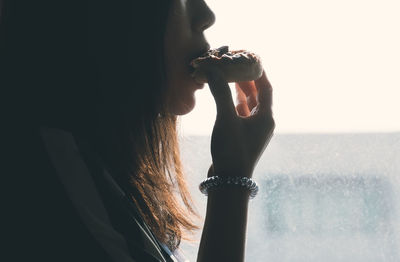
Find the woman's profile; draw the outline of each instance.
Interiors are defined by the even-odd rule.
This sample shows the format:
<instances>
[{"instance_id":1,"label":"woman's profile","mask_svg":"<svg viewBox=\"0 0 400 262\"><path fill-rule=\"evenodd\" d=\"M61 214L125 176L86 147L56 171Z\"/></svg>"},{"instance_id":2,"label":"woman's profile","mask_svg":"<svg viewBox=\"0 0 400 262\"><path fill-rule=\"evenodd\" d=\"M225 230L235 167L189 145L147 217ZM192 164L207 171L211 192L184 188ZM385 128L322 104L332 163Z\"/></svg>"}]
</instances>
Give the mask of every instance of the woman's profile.
<instances>
[{"instance_id":1,"label":"woman's profile","mask_svg":"<svg viewBox=\"0 0 400 262\"><path fill-rule=\"evenodd\" d=\"M189 113L195 105L194 93L205 87L191 77L190 61L210 49L203 32L215 23L215 15L203 0L108 1L104 0L73 1L27 0L2 0L0 6L1 84L7 91L7 105L10 124L8 161L12 166L10 189L15 190L8 213L11 223L10 250L15 261L129 261L186 261L179 249L180 242L190 232L202 227L202 234L197 261L244 261L244 252L248 201L256 192L256 186L251 177L258 160L272 136L274 125L272 114L272 89L264 73L254 81L236 83L238 104L234 105L229 87L221 72L214 70L207 71L207 80L216 103L217 113L211 141L212 162L201 189L208 194L207 211L203 226L199 222L187 188L181 162L176 128L178 116Z\"/></svg>"}]
</instances>

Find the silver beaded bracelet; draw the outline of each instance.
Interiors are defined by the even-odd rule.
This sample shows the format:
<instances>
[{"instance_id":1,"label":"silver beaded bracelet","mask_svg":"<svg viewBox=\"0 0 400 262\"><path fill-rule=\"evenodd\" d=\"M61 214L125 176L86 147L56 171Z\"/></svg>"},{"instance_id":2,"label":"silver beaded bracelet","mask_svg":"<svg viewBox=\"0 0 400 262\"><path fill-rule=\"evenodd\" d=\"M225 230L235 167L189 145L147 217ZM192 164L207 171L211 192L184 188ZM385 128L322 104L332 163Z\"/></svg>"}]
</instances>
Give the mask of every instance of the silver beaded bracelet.
<instances>
[{"instance_id":1,"label":"silver beaded bracelet","mask_svg":"<svg viewBox=\"0 0 400 262\"><path fill-rule=\"evenodd\" d=\"M199 188L200 190L203 194L208 195L209 190L216 187L224 186L228 185L239 186L243 187L250 191L250 199L254 198L257 194L259 188L256 182L250 178L246 177L234 177L230 176L226 177L216 176L211 176L200 183Z\"/></svg>"}]
</instances>

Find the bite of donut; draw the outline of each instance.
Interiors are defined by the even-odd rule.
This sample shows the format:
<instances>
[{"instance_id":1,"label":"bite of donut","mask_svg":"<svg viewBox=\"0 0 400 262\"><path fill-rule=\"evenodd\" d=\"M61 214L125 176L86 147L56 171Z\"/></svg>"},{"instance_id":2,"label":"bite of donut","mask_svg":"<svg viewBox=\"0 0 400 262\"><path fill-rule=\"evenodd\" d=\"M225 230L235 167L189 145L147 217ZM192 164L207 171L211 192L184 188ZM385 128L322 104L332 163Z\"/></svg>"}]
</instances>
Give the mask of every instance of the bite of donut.
<instances>
[{"instance_id":1,"label":"bite of donut","mask_svg":"<svg viewBox=\"0 0 400 262\"><path fill-rule=\"evenodd\" d=\"M233 82L250 81L255 80L261 77L263 70L259 56L251 52L245 50L229 51L228 46L223 46L219 48L210 50L199 57L192 60L190 64L193 69L192 77L199 83L207 83L207 78L206 74L207 70L219 69L223 73L227 82Z\"/></svg>"}]
</instances>

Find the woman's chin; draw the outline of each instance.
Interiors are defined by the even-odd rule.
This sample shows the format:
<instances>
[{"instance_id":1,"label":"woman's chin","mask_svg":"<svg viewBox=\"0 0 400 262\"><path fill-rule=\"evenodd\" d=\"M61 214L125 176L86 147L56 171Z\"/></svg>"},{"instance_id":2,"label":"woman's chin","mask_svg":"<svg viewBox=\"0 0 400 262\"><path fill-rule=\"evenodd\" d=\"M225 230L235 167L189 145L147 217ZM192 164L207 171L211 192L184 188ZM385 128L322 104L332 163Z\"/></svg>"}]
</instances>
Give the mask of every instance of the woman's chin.
<instances>
[{"instance_id":1,"label":"woman's chin","mask_svg":"<svg viewBox=\"0 0 400 262\"><path fill-rule=\"evenodd\" d=\"M188 96L175 102L170 105L170 113L174 114L175 115L184 115L190 113L193 109L195 105L195 96L193 95L189 96Z\"/></svg>"}]
</instances>

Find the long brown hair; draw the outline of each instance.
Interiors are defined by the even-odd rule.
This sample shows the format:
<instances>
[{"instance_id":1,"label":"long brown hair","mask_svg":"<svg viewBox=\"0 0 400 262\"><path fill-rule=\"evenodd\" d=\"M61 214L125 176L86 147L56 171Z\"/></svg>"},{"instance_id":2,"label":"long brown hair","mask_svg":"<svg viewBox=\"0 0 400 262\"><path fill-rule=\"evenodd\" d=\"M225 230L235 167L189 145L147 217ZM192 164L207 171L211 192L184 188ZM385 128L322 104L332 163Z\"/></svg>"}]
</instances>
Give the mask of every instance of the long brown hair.
<instances>
[{"instance_id":1,"label":"long brown hair","mask_svg":"<svg viewBox=\"0 0 400 262\"><path fill-rule=\"evenodd\" d=\"M179 148L176 131L176 116L166 113L165 94L164 34L171 0L135 1L118 1L96 0L62 2L49 0L24 0L12 1L4 0L1 30L1 56L8 69L3 72L10 90L15 90L13 107L20 117L35 124L58 127L83 134L102 158L116 180L131 197L145 220L159 239L171 248L177 247L185 231L192 231L197 227L191 218L196 216L186 184L179 155Z\"/></svg>"},{"instance_id":2,"label":"long brown hair","mask_svg":"<svg viewBox=\"0 0 400 262\"><path fill-rule=\"evenodd\" d=\"M177 117L169 114L161 114L156 118L140 126L136 125L134 130L127 128L125 138L119 137L119 142L113 141L114 150L106 150L109 154L113 151L113 155L108 154L108 163L112 165L111 169L117 171L119 182L130 195L145 220L157 237L171 248L176 248L185 232L190 232L197 228L193 220L197 215L193 207L191 198L187 187L181 162L176 130ZM117 157L119 151L125 157ZM117 149L118 144L123 146Z\"/></svg>"},{"instance_id":3,"label":"long brown hair","mask_svg":"<svg viewBox=\"0 0 400 262\"><path fill-rule=\"evenodd\" d=\"M93 146L97 148L105 163L117 181L129 195L138 208L142 216L160 241L166 244L172 249L178 246L182 237L198 228L194 222L198 216L195 210L187 187L180 156L177 132L177 117L168 113L160 113L156 117L150 118L143 117L139 122L132 118L126 116L106 127L96 129L99 137L92 139ZM110 120L105 122L109 124Z\"/></svg>"},{"instance_id":4,"label":"long brown hair","mask_svg":"<svg viewBox=\"0 0 400 262\"><path fill-rule=\"evenodd\" d=\"M160 0L156 1L142 1L133 3L134 13L124 13L129 19L130 24L120 18L116 19L116 23L110 25L107 19L107 26L111 28L110 35L119 38L127 32L134 32L136 35L128 35L121 52L108 54L93 54L96 59L96 68L101 68L97 74L106 79L99 82L99 86L103 93L100 97L103 103L98 109L102 117L100 126L97 128L99 136L93 145L99 145L98 150L120 184L128 193L146 222L158 238L172 249L177 247L185 232L193 231L197 227L193 221L197 214L193 208L191 197L187 188L180 158L179 147L177 136L177 117L168 113L166 109L166 96L164 52L164 40L165 28L171 1ZM116 45L108 39L104 39L104 30L100 34L93 36L93 45L104 50L104 45L108 48L122 49L120 42ZM140 12L144 12L147 17L134 17ZM101 15L94 20L104 21ZM130 69L125 73L121 74L121 70ZM93 26L98 29L99 21ZM116 28L121 31L115 35ZM119 85L115 86L117 77ZM145 21L146 27L141 26Z\"/></svg>"}]
</instances>

